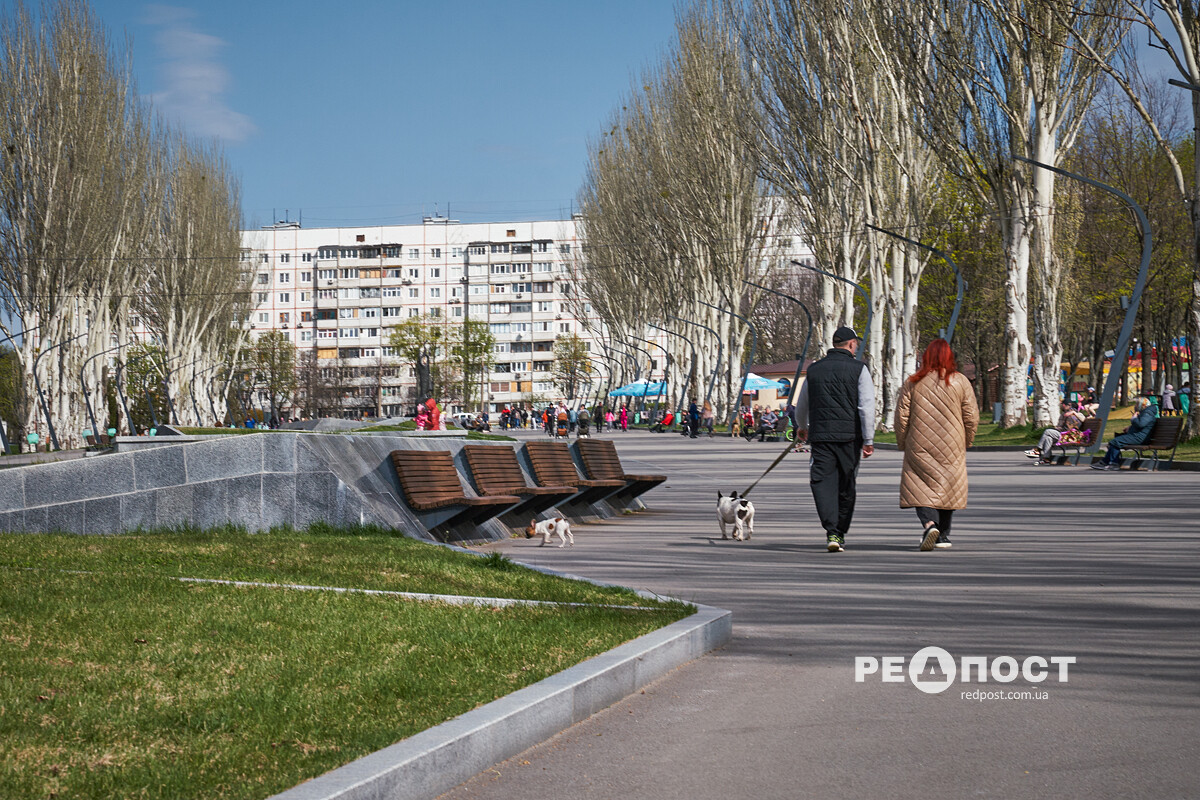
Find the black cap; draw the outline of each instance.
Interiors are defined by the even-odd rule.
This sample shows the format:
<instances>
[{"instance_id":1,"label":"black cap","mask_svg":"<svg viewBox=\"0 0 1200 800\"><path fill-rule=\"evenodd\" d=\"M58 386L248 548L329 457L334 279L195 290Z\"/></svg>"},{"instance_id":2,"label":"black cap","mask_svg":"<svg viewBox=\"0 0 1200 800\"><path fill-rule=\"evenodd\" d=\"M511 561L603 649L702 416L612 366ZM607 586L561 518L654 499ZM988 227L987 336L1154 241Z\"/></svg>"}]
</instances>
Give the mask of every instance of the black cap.
<instances>
[{"instance_id":1,"label":"black cap","mask_svg":"<svg viewBox=\"0 0 1200 800\"><path fill-rule=\"evenodd\" d=\"M841 326L834 332L832 340L834 344L839 344L847 342L851 340L856 340L860 338L851 327Z\"/></svg>"}]
</instances>

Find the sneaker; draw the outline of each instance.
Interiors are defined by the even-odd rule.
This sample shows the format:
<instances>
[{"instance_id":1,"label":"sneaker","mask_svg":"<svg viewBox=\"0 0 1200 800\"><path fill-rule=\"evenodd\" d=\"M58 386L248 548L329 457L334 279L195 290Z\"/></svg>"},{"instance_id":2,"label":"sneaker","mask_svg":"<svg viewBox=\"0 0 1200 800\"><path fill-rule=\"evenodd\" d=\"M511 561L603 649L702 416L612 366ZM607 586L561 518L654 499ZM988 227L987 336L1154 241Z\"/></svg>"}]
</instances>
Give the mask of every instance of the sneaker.
<instances>
[{"instance_id":1,"label":"sneaker","mask_svg":"<svg viewBox=\"0 0 1200 800\"><path fill-rule=\"evenodd\" d=\"M1117 471L1121 469L1121 465L1114 463L1112 463L1105 466L1104 469L1108 471Z\"/></svg>"},{"instance_id":2,"label":"sneaker","mask_svg":"<svg viewBox=\"0 0 1200 800\"><path fill-rule=\"evenodd\" d=\"M926 528L920 544L920 551L925 552L932 550L941 535L940 531L935 524Z\"/></svg>"},{"instance_id":3,"label":"sneaker","mask_svg":"<svg viewBox=\"0 0 1200 800\"><path fill-rule=\"evenodd\" d=\"M1029 458L1041 458L1041 453L1036 449L1030 449L1025 451L1024 450L1024 455Z\"/></svg>"},{"instance_id":4,"label":"sneaker","mask_svg":"<svg viewBox=\"0 0 1200 800\"><path fill-rule=\"evenodd\" d=\"M1103 462L1095 462L1090 465L1090 468L1094 470L1107 470L1111 466Z\"/></svg>"},{"instance_id":5,"label":"sneaker","mask_svg":"<svg viewBox=\"0 0 1200 800\"><path fill-rule=\"evenodd\" d=\"M844 552L844 536L833 534L829 534L827 537L827 550L830 552Z\"/></svg>"},{"instance_id":6,"label":"sneaker","mask_svg":"<svg viewBox=\"0 0 1200 800\"><path fill-rule=\"evenodd\" d=\"M952 547L952 544L947 535L940 534L935 544L935 549L948 549Z\"/></svg>"}]
</instances>

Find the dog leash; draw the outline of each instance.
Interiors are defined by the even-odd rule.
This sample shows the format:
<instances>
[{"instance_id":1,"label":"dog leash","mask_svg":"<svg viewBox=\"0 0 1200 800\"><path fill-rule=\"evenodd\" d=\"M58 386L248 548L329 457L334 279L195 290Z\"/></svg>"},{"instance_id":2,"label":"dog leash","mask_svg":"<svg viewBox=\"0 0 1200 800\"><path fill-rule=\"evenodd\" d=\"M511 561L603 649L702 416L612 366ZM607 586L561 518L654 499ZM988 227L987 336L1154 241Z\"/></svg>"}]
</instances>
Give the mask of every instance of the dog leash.
<instances>
[{"instance_id":1,"label":"dog leash","mask_svg":"<svg viewBox=\"0 0 1200 800\"><path fill-rule=\"evenodd\" d=\"M792 449L797 444L792 442L788 442L783 450L775 460L741 495L744 499L767 474L775 468Z\"/></svg>"}]
</instances>

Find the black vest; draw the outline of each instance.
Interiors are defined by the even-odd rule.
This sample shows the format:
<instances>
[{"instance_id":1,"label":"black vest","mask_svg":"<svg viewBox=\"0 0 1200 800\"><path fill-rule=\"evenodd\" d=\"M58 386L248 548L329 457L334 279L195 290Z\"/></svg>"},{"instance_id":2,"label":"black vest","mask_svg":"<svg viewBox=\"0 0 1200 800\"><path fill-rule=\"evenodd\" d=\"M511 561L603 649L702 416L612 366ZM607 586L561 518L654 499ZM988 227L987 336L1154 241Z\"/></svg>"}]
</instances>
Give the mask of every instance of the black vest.
<instances>
[{"instance_id":1,"label":"black vest","mask_svg":"<svg viewBox=\"0 0 1200 800\"><path fill-rule=\"evenodd\" d=\"M862 441L863 437L858 409L859 399L859 380L865 365L859 361L846 349L834 348L829 350L826 356L810 365L807 375L809 410L809 441L820 442L841 442Z\"/></svg>"}]
</instances>

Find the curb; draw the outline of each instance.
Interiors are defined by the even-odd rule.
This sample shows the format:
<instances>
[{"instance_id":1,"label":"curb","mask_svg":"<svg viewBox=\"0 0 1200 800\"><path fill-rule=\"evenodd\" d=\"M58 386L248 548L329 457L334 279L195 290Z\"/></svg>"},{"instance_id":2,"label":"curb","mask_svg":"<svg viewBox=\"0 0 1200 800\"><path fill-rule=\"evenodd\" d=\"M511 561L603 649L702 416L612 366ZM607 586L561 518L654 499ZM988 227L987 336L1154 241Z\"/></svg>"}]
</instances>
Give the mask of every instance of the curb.
<instances>
[{"instance_id":1,"label":"curb","mask_svg":"<svg viewBox=\"0 0 1200 800\"><path fill-rule=\"evenodd\" d=\"M697 604L698 613L590 659L490 703L273 796L270 800L365 800L385 797L434 798L488 768L549 738L626 697L675 668L729 642L732 636L732 611Z\"/></svg>"}]
</instances>

